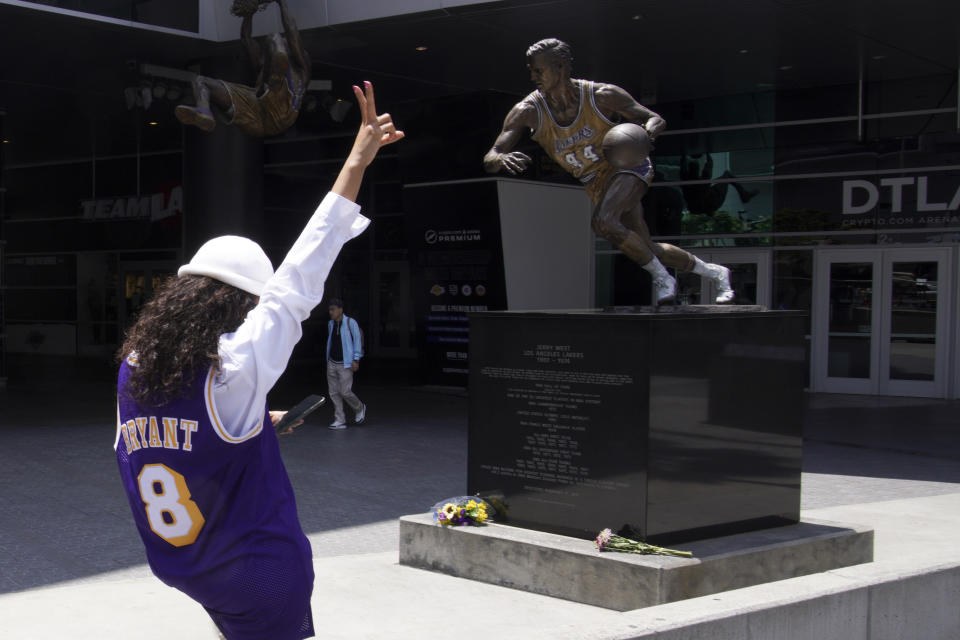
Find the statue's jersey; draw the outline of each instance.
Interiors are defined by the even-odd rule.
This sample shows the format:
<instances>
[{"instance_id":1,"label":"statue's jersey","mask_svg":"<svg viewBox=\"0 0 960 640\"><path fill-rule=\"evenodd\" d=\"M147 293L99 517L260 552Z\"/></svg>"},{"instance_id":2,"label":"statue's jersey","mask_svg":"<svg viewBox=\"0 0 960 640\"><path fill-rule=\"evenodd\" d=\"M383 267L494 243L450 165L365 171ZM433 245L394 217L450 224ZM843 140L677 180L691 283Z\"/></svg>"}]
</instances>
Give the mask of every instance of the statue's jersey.
<instances>
[{"instance_id":1,"label":"statue's jersey","mask_svg":"<svg viewBox=\"0 0 960 640\"><path fill-rule=\"evenodd\" d=\"M163 406L141 405L124 392L133 366L124 360L118 375L118 428L116 458L135 523L144 544L151 570L165 583L180 590L204 605L223 630L228 624L236 637L307 637L300 633L313 632L309 601L314 577L310 544L299 525L293 490L282 462L276 436L266 408L260 426L244 438L230 436L216 410L213 392L214 370L202 371L192 383L186 395Z\"/></svg>"},{"instance_id":2,"label":"statue's jersey","mask_svg":"<svg viewBox=\"0 0 960 640\"><path fill-rule=\"evenodd\" d=\"M557 123L544 97L539 90L532 92L529 97L530 101L536 105L538 113L538 125L531 137L540 144L552 159L572 175L585 183L589 183L599 169L603 166L602 143L605 134L615 124L600 112L596 105L594 95L594 82L582 79L579 83L580 94L578 115L570 125L564 126Z\"/></svg>"},{"instance_id":3,"label":"statue's jersey","mask_svg":"<svg viewBox=\"0 0 960 640\"><path fill-rule=\"evenodd\" d=\"M538 115L538 124L531 137L540 144L550 157L568 172L583 183L589 196L595 203L599 202L613 174L619 172L633 173L650 184L652 180L652 165L648 159L639 167L632 170L618 171L604 161L602 150L603 137L615 124L600 111L595 102L595 83L587 80L579 80L580 97L578 114L569 126L561 126L555 119L543 95L537 90L528 95L526 100L536 106Z\"/></svg>"}]
</instances>

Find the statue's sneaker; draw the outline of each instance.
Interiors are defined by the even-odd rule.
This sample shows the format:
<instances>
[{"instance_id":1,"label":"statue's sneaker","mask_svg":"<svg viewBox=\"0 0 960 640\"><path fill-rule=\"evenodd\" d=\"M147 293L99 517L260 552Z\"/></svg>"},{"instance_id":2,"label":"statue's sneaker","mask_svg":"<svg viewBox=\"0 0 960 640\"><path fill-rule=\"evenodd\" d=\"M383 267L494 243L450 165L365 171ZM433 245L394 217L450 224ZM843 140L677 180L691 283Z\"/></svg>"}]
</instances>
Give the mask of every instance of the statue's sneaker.
<instances>
[{"instance_id":1,"label":"statue's sneaker","mask_svg":"<svg viewBox=\"0 0 960 640\"><path fill-rule=\"evenodd\" d=\"M214 130L216 126L216 120L210 110L186 105L180 105L175 108L175 115L179 121L185 125L197 127L204 131L209 132Z\"/></svg>"},{"instance_id":2,"label":"statue's sneaker","mask_svg":"<svg viewBox=\"0 0 960 640\"><path fill-rule=\"evenodd\" d=\"M711 264L709 268L711 273L711 278L714 282L717 290L717 295L715 299L715 304L725 304L733 301L735 294L731 286L730 279L730 272L728 268L724 266L715 264Z\"/></svg>"},{"instance_id":3,"label":"statue's sneaker","mask_svg":"<svg viewBox=\"0 0 960 640\"><path fill-rule=\"evenodd\" d=\"M676 279L668 274L662 276L653 278L652 282L656 296L656 301L658 305L668 302L672 302L676 296Z\"/></svg>"}]
</instances>

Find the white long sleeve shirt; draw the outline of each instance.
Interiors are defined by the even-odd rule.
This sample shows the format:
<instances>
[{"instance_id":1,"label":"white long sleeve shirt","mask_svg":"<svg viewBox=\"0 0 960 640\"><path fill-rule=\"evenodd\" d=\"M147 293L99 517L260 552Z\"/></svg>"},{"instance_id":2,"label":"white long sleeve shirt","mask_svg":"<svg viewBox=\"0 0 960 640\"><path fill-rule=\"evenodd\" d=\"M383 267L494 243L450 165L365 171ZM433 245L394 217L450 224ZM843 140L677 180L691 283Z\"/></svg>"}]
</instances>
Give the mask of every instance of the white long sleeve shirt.
<instances>
[{"instance_id":1,"label":"white long sleeve shirt","mask_svg":"<svg viewBox=\"0 0 960 640\"><path fill-rule=\"evenodd\" d=\"M247 316L236 332L222 335L218 344L223 369L213 382L213 402L224 427L233 440L240 441L261 431L267 394L284 371L294 348L302 335L301 324L322 300L326 278L343 245L364 231L370 221L360 214L360 206L333 193L328 192L275 273L266 283L258 304Z\"/></svg>"}]
</instances>

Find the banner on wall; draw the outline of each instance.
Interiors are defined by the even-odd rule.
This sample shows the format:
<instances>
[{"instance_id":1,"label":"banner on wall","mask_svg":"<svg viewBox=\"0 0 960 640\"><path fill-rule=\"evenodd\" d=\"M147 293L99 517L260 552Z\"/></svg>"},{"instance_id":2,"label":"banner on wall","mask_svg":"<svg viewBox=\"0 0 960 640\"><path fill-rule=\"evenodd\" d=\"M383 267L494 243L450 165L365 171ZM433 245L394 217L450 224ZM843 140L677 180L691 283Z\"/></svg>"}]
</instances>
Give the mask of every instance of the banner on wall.
<instances>
[{"instance_id":1,"label":"banner on wall","mask_svg":"<svg viewBox=\"0 0 960 640\"><path fill-rule=\"evenodd\" d=\"M506 309L506 295L496 181L472 183L453 183L409 186L404 189L404 206L412 264L414 301L422 375L429 384L467 386L470 337L468 312Z\"/></svg>"},{"instance_id":2,"label":"banner on wall","mask_svg":"<svg viewBox=\"0 0 960 640\"><path fill-rule=\"evenodd\" d=\"M83 200L80 205L83 220L123 220L147 218L151 221L158 221L182 213L184 196L182 186L176 185L163 192L140 196L130 196Z\"/></svg>"}]
</instances>

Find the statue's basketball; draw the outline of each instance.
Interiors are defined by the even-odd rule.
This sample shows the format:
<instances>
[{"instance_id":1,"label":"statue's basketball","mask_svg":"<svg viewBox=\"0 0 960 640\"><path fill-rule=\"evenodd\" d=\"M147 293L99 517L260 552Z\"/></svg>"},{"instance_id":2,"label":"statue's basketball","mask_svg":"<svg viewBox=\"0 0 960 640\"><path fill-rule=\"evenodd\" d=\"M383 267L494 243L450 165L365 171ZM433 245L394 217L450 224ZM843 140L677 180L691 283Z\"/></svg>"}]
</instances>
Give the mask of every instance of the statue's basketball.
<instances>
[{"instance_id":1,"label":"statue's basketball","mask_svg":"<svg viewBox=\"0 0 960 640\"><path fill-rule=\"evenodd\" d=\"M606 160L614 167L618 169L632 169L642 164L649 156L651 149L651 142L645 129L641 126L634 123L623 123L613 127L605 134L602 144L603 153Z\"/></svg>"}]
</instances>

